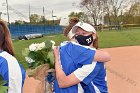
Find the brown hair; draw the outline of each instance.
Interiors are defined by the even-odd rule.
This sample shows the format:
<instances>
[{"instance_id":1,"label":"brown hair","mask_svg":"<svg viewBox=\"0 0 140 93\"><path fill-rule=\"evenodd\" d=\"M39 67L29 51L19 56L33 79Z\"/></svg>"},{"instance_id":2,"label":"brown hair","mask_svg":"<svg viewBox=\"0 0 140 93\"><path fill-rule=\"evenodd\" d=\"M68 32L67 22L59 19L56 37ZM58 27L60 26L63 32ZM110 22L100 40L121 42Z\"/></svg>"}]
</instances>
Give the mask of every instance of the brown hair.
<instances>
[{"instance_id":1,"label":"brown hair","mask_svg":"<svg viewBox=\"0 0 140 93\"><path fill-rule=\"evenodd\" d=\"M79 18L77 17L70 17L69 20L69 24L74 24L79 22Z\"/></svg>"},{"instance_id":2,"label":"brown hair","mask_svg":"<svg viewBox=\"0 0 140 93\"><path fill-rule=\"evenodd\" d=\"M98 42L98 36L96 32L96 37L93 42L93 48L94 46L97 50L98 49L98 45L99 47ZM87 22L88 23L94 27L95 26L91 23Z\"/></svg>"},{"instance_id":3,"label":"brown hair","mask_svg":"<svg viewBox=\"0 0 140 93\"><path fill-rule=\"evenodd\" d=\"M97 50L98 48L98 36L96 32L96 37L93 42L93 48L94 46Z\"/></svg>"},{"instance_id":4,"label":"brown hair","mask_svg":"<svg viewBox=\"0 0 140 93\"><path fill-rule=\"evenodd\" d=\"M63 32L64 34L64 36L68 37L67 36L69 32L72 28L72 27L78 23L79 22L79 18L75 17L71 17L69 20L69 25L65 28Z\"/></svg>"},{"instance_id":5,"label":"brown hair","mask_svg":"<svg viewBox=\"0 0 140 93\"><path fill-rule=\"evenodd\" d=\"M5 22L1 20L0 21L0 49L4 50L5 51L14 56L14 51L12 42L11 37L11 35L7 26Z\"/></svg>"}]
</instances>

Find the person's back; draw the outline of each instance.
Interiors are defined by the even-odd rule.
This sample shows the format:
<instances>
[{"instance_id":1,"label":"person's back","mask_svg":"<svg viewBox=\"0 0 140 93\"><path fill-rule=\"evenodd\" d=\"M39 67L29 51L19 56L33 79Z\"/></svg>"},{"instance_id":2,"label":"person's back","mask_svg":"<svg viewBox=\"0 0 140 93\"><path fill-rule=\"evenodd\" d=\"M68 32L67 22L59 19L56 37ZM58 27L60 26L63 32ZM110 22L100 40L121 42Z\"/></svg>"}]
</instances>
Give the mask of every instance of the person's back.
<instances>
[{"instance_id":1,"label":"person's back","mask_svg":"<svg viewBox=\"0 0 140 93\"><path fill-rule=\"evenodd\" d=\"M106 70L105 63L101 62L97 62L97 66L101 69L98 71L98 73L94 79L91 81L93 81L92 85L93 83L94 89L96 89L98 89L94 91L97 91L95 93L98 91L100 91L100 93L108 93L107 81ZM96 87L97 87L98 88L96 88Z\"/></svg>"},{"instance_id":2,"label":"person's back","mask_svg":"<svg viewBox=\"0 0 140 93\"><path fill-rule=\"evenodd\" d=\"M88 65L84 67L78 71L73 72L76 74L76 75L81 76L81 75L78 75L80 73L81 74L80 72L81 71L81 72L85 72L83 73L82 74L84 74L83 77L77 77L83 82L79 83L81 84L81 87L83 92L81 93L108 93L106 78L106 71L105 66L103 62L93 62L92 65ZM85 71L82 71L80 70L84 70ZM88 68L90 69L87 69Z\"/></svg>"},{"instance_id":3,"label":"person's back","mask_svg":"<svg viewBox=\"0 0 140 93\"><path fill-rule=\"evenodd\" d=\"M6 82L7 82L5 86L8 86L8 93L22 93L22 88L24 83L25 75L25 71L22 67L22 66L19 65L15 57L14 57L5 51L0 51L0 74Z\"/></svg>"}]
</instances>

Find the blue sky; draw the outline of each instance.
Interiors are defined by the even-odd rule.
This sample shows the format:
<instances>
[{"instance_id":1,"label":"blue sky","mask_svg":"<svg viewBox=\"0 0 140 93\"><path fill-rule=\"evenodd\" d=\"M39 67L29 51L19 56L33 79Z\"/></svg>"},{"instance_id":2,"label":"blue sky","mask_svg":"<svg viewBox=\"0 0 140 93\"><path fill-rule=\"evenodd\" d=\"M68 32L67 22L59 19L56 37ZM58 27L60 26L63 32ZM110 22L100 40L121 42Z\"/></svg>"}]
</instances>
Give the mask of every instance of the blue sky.
<instances>
[{"instance_id":1,"label":"blue sky","mask_svg":"<svg viewBox=\"0 0 140 93\"><path fill-rule=\"evenodd\" d=\"M77 12L81 10L79 8L78 6L80 2L80 0L8 0L9 6L10 22L13 22L15 20L19 20L17 19L23 20L27 20L28 22L29 14L29 5L30 3L30 8L31 14L36 14L43 15L43 6L45 11L45 16L47 19L51 19L52 11L53 9L53 14L59 18L61 17L63 19L67 19L68 14L71 14L69 13L73 11ZM7 9L6 6L6 0L1 0L0 3L0 12L4 13L1 16L2 19L7 20L6 9Z\"/></svg>"}]
</instances>

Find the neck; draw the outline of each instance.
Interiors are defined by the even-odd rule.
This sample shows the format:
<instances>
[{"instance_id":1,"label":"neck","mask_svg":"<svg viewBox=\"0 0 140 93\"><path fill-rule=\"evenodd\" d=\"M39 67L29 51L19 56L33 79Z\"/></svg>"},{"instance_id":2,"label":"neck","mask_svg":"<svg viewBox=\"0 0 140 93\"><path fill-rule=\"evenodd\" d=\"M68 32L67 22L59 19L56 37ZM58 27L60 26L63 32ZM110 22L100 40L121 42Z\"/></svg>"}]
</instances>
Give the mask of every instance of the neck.
<instances>
[{"instance_id":1,"label":"neck","mask_svg":"<svg viewBox=\"0 0 140 93\"><path fill-rule=\"evenodd\" d=\"M71 38L70 41L72 41L76 42L75 38Z\"/></svg>"},{"instance_id":2,"label":"neck","mask_svg":"<svg viewBox=\"0 0 140 93\"><path fill-rule=\"evenodd\" d=\"M89 46L89 47L94 48L92 44L90 45Z\"/></svg>"}]
</instances>

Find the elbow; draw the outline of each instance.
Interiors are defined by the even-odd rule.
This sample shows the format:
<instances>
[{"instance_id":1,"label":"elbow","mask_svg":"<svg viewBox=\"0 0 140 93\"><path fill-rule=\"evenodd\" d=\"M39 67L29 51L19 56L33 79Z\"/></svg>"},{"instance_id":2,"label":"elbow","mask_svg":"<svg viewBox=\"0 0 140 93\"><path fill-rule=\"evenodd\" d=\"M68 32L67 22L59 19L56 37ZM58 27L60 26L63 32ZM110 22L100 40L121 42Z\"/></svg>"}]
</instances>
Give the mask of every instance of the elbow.
<instances>
[{"instance_id":1,"label":"elbow","mask_svg":"<svg viewBox=\"0 0 140 93\"><path fill-rule=\"evenodd\" d=\"M106 55L101 57L100 58L100 62L106 62L111 61L111 56L110 55Z\"/></svg>"},{"instance_id":2,"label":"elbow","mask_svg":"<svg viewBox=\"0 0 140 93\"><path fill-rule=\"evenodd\" d=\"M111 57L108 53L108 55L106 55L105 60L105 62L111 61Z\"/></svg>"},{"instance_id":3,"label":"elbow","mask_svg":"<svg viewBox=\"0 0 140 93\"><path fill-rule=\"evenodd\" d=\"M106 62L111 61L111 57L107 57Z\"/></svg>"},{"instance_id":4,"label":"elbow","mask_svg":"<svg viewBox=\"0 0 140 93\"><path fill-rule=\"evenodd\" d=\"M60 82L58 82L59 88L66 88L66 83Z\"/></svg>"},{"instance_id":5,"label":"elbow","mask_svg":"<svg viewBox=\"0 0 140 93\"><path fill-rule=\"evenodd\" d=\"M96 53L94 57L95 62L96 61L103 62L107 62L111 60L111 57L109 53L108 52L99 50L100 51L96 51Z\"/></svg>"},{"instance_id":6,"label":"elbow","mask_svg":"<svg viewBox=\"0 0 140 93\"><path fill-rule=\"evenodd\" d=\"M102 55L103 62L106 62L111 61L111 57L109 53L108 52L104 52L103 57Z\"/></svg>"}]
</instances>

